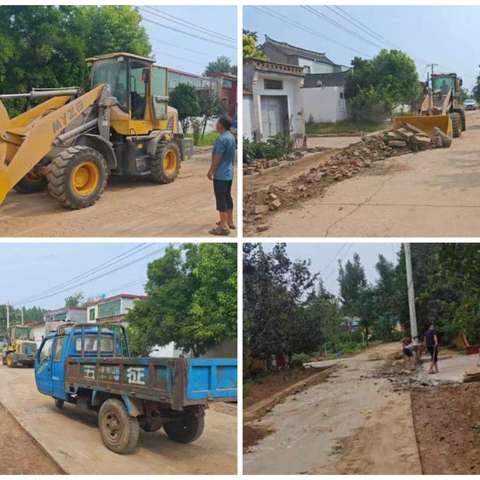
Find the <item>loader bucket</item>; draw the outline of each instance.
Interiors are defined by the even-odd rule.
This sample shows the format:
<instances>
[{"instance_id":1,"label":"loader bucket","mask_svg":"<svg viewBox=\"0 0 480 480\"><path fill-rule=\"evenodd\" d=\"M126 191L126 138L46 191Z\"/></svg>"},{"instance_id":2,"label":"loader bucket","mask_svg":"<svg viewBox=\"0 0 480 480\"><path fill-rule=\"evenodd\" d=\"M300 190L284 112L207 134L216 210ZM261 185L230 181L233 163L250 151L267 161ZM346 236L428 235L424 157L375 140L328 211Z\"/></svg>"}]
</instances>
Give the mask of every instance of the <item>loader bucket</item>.
<instances>
[{"instance_id":1,"label":"loader bucket","mask_svg":"<svg viewBox=\"0 0 480 480\"><path fill-rule=\"evenodd\" d=\"M417 115L413 116L401 116L393 118L393 129L401 128L403 124L407 123L425 132L428 136L433 137L433 130L436 126L444 133L451 138L453 136L452 123L449 115Z\"/></svg>"}]
</instances>

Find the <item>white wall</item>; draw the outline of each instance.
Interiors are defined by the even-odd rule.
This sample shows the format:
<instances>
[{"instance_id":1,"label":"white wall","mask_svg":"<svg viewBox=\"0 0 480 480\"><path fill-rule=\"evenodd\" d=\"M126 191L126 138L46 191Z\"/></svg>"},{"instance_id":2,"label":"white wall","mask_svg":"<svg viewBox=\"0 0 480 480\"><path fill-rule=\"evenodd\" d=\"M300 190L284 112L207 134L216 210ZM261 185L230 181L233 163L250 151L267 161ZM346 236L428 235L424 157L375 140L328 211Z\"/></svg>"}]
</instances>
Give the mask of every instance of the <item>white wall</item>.
<instances>
[{"instance_id":1,"label":"white wall","mask_svg":"<svg viewBox=\"0 0 480 480\"><path fill-rule=\"evenodd\" d=\"M156 358L178 358L182 352L174 347L175 345L172 341L169 345L160 346L156 345L153 349L149 356Z\"/></svg>"},{"instance_id":2,"label":"white wall","mask_svg":"<svg viewBox=\"0 0 480 480\"><path fill-rule=\"evenodd\" d=\"M316 62L315 62L311 60L299 58L299 66L305 67L306 66L310 68L310 70L308 73L316 74L317 73L332 73L336 70L334 70L334 66L326 63Z\"/></svg>"},{"instance_id":3,"label":"white wall","mask_svg":"<svg viewBox=\"0 0 480 480\"><path fill-rule=\"evenodd\" d=\"M317 87L315 88L304 88L301 90L303 99L305 120L308 121L313 117L314 122L336 122L344 119L348 117L345 99L340 97L344 92L344 87Z\"/></svg>"},{"instance_id":4,"label":"white wall","mask_svg":"<svg viewBox=\"0 0 480 480\"><path fill-rule=\"evenodd\" d=\"M32 327L32 333L38 348L40 345L42 340L45 335L45 324L43 323Z\"/></svg>"},{"instance_id":5,"label":"white wall","mask_svg":"<svg viewBox=\"0 0 480 480\"><path fill-rule=\"evenodd\" d=\"M252 111L251 120L252 118L251 132L258 131L262 140L265 140L263 133L262 120L261 97L265 95L272 96L287 96L290 131L291 134L299 134L304 135L305 131L305 124L302 95L301 94L301 86L304 78L291 76L266 73L255 71L252 83ZM264 78L283 81L282 90L272 90L264 88Z\"/></svg>"},{"instance_id":6,"label":"white wall","mask_svg":"<svg viewBox=\"0 0 480 480\"><path fill-rule=\"evenodd\" d=\"M251 140L253 139L252 120L252 113L253 115L252 106L252 96L246 94L243 98L243 137Z\"/></svg>"}]
</instances>

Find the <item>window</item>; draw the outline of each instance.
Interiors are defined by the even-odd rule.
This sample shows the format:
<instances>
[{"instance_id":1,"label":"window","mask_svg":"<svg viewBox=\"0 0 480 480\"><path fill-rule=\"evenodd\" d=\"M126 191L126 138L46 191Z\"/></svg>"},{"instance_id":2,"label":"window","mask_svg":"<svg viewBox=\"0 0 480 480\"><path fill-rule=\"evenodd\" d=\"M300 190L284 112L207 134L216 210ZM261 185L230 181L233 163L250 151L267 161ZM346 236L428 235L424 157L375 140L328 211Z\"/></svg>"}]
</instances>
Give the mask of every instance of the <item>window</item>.
<instances>
[{"instance_id":1,"label":"window","mask_svg":"<svg viewBox=\"0 0 480 480\"><path fill-rule=\"evenodd\" d=\"M145 75L144 71L149 71L145 68L145 64L133 64L131 69L130 78L130 85L131 107L132 119L143 120L144 118L146 106L146 90Z\"/></svg>"},{"instance_id":2,"label":"window","mask_svg":"<svg viewBox=\"0 0 480 480\"><path fill-rule=\"evenodd\" d=\"M95 316L95 307L89 310L89 321L91 322L95 322L96 317Z\"/></svg>"},{"instance_id":3,"label":"window","mask_svg":"<svg viewBox=\"0 0 480 480\"><path fill-rule=\"evenodd\" d=\"M152 80L151 80L154 104L154 115L156 120L167 119L168 94L167 89L167 71L165 68L157 67L153 67L152 72Z\"/></svg>"},{"instance_id":4,"label":"window","mask_svg":"<svg viewBox=\"0 0 480 480\"><path fill-rule=\"evenodd\" d=\"M127 110L127 62L121 57L116 59L112 59L96 62L93 67L92 74L92 87L95 87L101 84L108 84L110 87L112 96L115 97L118 103L123 109Z\"/></svg>"},{"instance_id":5,"label":"window","mask_svg":"<svg viewBox=\"0 0 480 480\"><path fill-rule=\"evenodd\" d=\"M283 90L283 81L279 80L268 79L264 79L264 88L267 90Z\"/></svg>"},{"instance_id":6,"label":"window","mask_svg":"<svg viewBox=\"0 0 480 480\"><path fill-rule=\"evenodd\" d=\"M57 362L61 360L65 336L60 336L56 337L56 341L54 353L54 361Z\"/></svg>"},{"instance_id":7,"label":"window","mask_svg":"<svg viewBox=\"0 0 480 480\"><path fill-rule=\"evenodd\" d=\"M223 88L230 89L233 87L233 81L228 79L224 79L223 82Z\"/></svg>"},{"instance_id":8,"label":"window","mask_svg":"<svg viewBox=\"0 0 480 480\"><path fill-rule=\"evenodd\" d=\"M84 349L85 353L97 353L98 349L98 335L93 334L91 335L84 335ZM113 336L109 335L101 335L100 340L100 353L113 353ZM77 353L82 353L82 338L79 334L75 340L75 349Z\"/></svg>"},{"instance_id":9,"label":"window","mask_svg":"<svg viewBox=\"0 0 480 480\"><path fill-rule=\"evenodd\" d=\"M44 363L42 362L47 361L50 359L52 350L53 338L48 338L45 342L40 352L40 363Z\"/></svg>"},{"instance_id":10,"label":"window","mask_svg":"<svg viewBox=\"0 0 480 480\"><path fill-rule=\"evenodd\" d=\"M344 99L344 92L340 92L340 99Z\"/></svg>"}]
</instances>

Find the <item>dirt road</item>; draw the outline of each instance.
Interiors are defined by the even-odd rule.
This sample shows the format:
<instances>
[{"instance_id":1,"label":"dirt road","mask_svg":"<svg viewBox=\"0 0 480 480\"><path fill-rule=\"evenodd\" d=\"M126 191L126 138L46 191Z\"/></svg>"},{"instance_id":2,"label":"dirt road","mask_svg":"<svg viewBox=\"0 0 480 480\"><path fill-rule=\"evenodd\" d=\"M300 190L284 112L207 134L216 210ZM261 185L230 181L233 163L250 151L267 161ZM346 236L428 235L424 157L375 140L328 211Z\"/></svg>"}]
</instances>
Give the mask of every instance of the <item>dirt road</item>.
<instances>
[{"instance_id":1,"label":"dirt road","mask_svg":"<svg viewBox=\"0 0 480 480\"><path fill-rule=\"evenodd\" d=\"M345 360L342 366L324 382L286 399L284 403L279 404L256 425L273 428L274 432L262 440L244 456L244 473L257 474L421 474L421 466L413 426L409 393L405 392L394 392L388 380L378 377L374 373L383 362L383 358L398 350L398 344L381 346Z\"/></svg>"},{"instance_id":2,"label":"dirt road","mask_svg":"<svg viewBox=\"0 0 480 480\"><path fill-rule=\"evenodd\" d=\"M208 236L208 231L216 221L215 205L211 182L206 178L210 157L210 153L204 151L183 163L179 176L173 184L163 185L152 184L149 180L125 179L111 180L100 200L92 207L75 211L70 211L63 208L46 193L23 195L11 192L0 209L0 232L3 237L19 236L28 237L59 236L80 237L88 236L97 237L113 236L120 237L145 236ZM236 192L235 184L232 191Z\"/></svg>"},{"instance_id":3,"label":"dirt road","mask_svg":"<svg viewBox=\"0 0 480 480\"><path fill-rule=\"evenodd\" d=\"M52 460L18 424L7 412L3 407L0 407L0 475L46 475L59 474L63 473Z\"/></svg>"},{"instance_id":4,"label":"dirt road","mask_svg":"<svg viewBox=\"0 0 480 480\"><path fill-rule=\"evenodd\" d=\"M269 217L270 229L256 235L275 236L336 236L340 237L355 236L480 236L480 112L467 112L467 130L460 139L455 139L450 149L438 149L399 156L375 163L372 167L349 179L333 184L324 196L306 200L294 208L281 210Z\"/></svg>"},{"instance_id":5,"label":"dirt road","mask_svg":"<svg viewBox=\"0 0 480 480\"><path fill-rule=\"evenodd\" d=\"M58 411L54 406L53 400L39 393L36 388L32 369L9 369L0 365L0 402L16 419L22 426L68 474L138 474L236 474L236 417L230 413L222 413L213 409L207 410L205 431L201 438L191 444L183 445L171 441L161 432L149 433L141 432L140 447L131 455L118 455L105 448L98 432L96 416L90 412L82 412L67 404L63 411Z\"/></svg>"}]
</instances>

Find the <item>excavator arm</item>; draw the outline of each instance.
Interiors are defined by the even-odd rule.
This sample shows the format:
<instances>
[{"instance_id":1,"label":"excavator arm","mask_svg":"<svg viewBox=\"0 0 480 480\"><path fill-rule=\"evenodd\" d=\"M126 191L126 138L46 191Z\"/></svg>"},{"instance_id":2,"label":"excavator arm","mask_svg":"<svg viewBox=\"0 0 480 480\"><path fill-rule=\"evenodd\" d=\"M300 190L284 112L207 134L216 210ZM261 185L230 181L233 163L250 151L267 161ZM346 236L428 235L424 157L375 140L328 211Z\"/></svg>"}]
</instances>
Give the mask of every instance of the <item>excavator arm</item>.
<instances>
[{"instance_id":1,"label":"excavator arm","mask_svg":"<svg viewBox=\"0 0 480 480\"><path fill-rule=\"evenodd\" d=\"M0 100L0 206L10 190L47 155L54 146L56 140L79 116L83 114L100 99L104 89L104 85L100 85L70 102L71 97L66 95L56 96L19 115L13 119L9 118L4 106Z\"/></svg>"}]
</instances>

